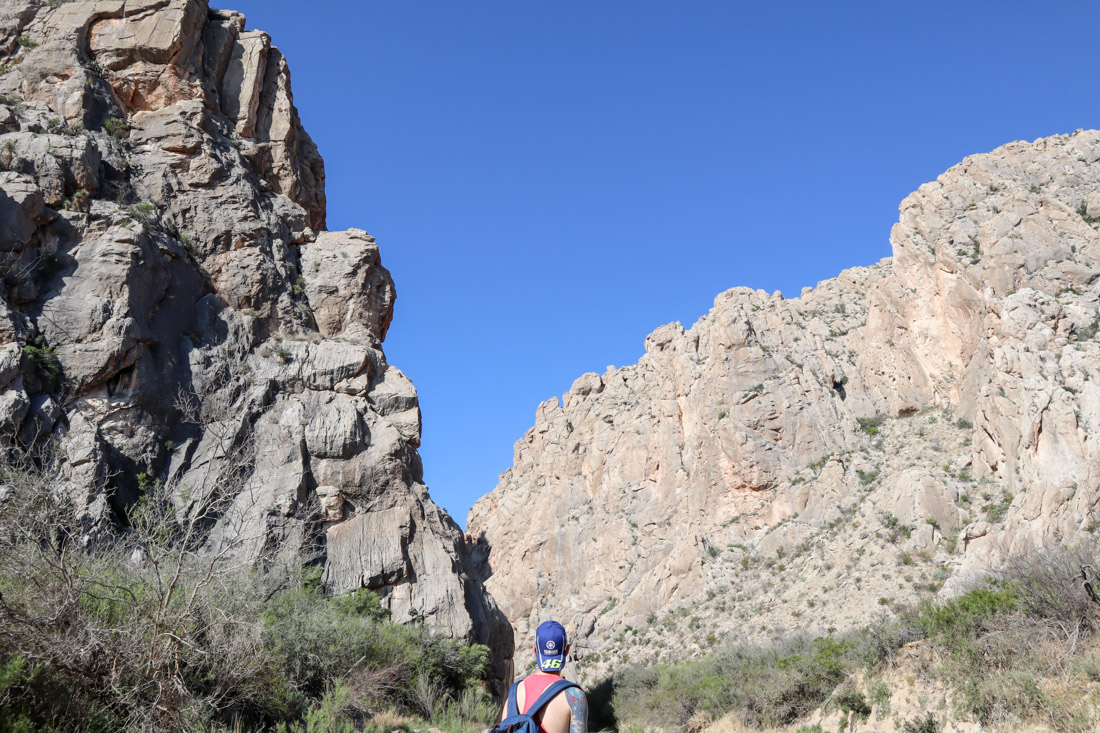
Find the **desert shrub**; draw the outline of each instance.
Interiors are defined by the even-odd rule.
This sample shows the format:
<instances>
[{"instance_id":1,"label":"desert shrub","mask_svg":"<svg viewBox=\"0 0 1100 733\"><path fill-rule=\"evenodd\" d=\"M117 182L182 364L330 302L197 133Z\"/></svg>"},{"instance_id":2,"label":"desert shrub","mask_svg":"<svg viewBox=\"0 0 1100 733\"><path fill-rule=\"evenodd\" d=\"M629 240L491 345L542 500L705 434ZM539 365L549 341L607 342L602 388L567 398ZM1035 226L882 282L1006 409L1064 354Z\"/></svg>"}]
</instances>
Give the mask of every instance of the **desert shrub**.
<instances>
[{"instance_id":1,"label":"desert shrub","mask_svg":"<svg viewBox=\"0 0 1100 733\"><path fill-rule=\"evenodd\" d=\"M927 637L933 637L948 646L957 640L970 639L990 629L996 619L1015 610L1019 601L1012 587L998 588L977 588L944 603L926 602L919 605L915 621Z\"/></svg>"},{"instance_id":2,"label":"desert shrub","mask_svg":"<svg viewBox=\"0 0 1100 733\"><path fill-rule=\"evenodd\" d=\"M370 692L375 702L387 700L430 714L417 690L421 678L439 686L438 698L458 697L485 675L488 661L488 648L478 645L470 646L432 633L420 625L405 626L384 622L377 601L365 601L373 592L359 590L350 598L328 599L307 576L307 582L276 595L265 609L264 623L265 647L272 671L305 698L319 699L333 679L355 678L375 688Z\"/></svg>"},{"instance_id":3,"label":"desert shrub","mask_svg":"<svg viewBox=\"0 0 1100 733\"><path fill-rule=\"evenodd\" d=\"M866 486L874 482L878 478L880 471L878 470L874 470L866 471L862 469L857 469L857 474L861 485Z\"/></svg>"},{"instance_id":4,"label":"desert shrub","mask_svg":"<svg viewBox=\"0 0 1100 733\"><path fill-rule=\"evenodd\" d=\"M129 123L125 119L111 117L105 120L103 124L104 130L113 137L120 139L126 135L130 129Z\"/></svg>"},{"instance_id":5,"label":"desert shrub","mask_svg":"<svg viewBox=\"0 0 1100 733\"><path fill-rule=\"evenodd\" d=\"M926 602L881 616L865 628L843 637L794 638L772 646L730 648L703 660L646 668L625 668L613 677L610 695L614 718L620 727L681 729L699 712L714 720L734 710L745 725L760 727L791 725L829 700L846 713L862 717L889 702L889 690L880 683L870 686L870 700L856 689L840 685L861 665L871 672L891 663L896 652L908 643L925 640L939 661L931 672L950 684L959 714L987 725L1018 725L1025 720L1043 720L1057 731L1091 731L1094 721L1077 696L1054 697L1039 682L1053 673L1079 674L1087 679L1100 679L1100 655L1083 639L1096 633L1098 607L1082 587L1082 574L1099 552L1093 546L1039 554L1011 562L1004 571L951 600ZM929 714L904 723L906 731L939 731L937 717Z\"/></svg>"},{"instance_id":6,"label":"desert shrub","mask_svg":"<svg viewBox=\"0 0 1100 733\"><path fill-rule=\"evenodd\" d=\"M1100 631L1100 619L1097 615L1098 607L1090 599L1082 583L1082 575L1095 564L1100 551L1094 544L1057 548L1038 553L1013 557L997 576L1012 588L1020 611L1030 617L1052 621L1070 628L1080 628L1092 632Z\"/></svg>"},{"instance_id":7,"label":"desert shrub","mask_svg":"<svg viewBox=\"0 0 1100 733\"><path fill-rule=\"evenodd\" d=\"M889 687L881 680L877 680L871 684L868 690L868 701L871 706L879 708L875 716L881 720L889 713L890 707L891 693Z\"/></svg>"},{"instance_id":8,"label":"desert shrub","mask_svg":"<svg viewBox=\"0 0 1100 733\"><path fill-rule=\"evenodd\" d=\"M110 712L92 702L77 689L65 684L65 680L40 665L31 665L20 655L7 650L0 662L0 733L21 733L46 729L64 730L74 721L85 721L91 730L111 720Z\"/></svg>"},{"instance_id":9,"label":"desert shrub","mask_svg":"<svg viewBox=\"0 0 1100 733\"><path fill-rule=\"evenodd\" d=\"M817 638L798 637L772 646L734 648L703 661L645 669L627 668L615 676L612 700L615 716L620 725L643 727L652 726L680 729L697 713L702 712L714 719L731 710L740 710L745 723L754 726L789 725L820 706L857 663L855 644L830 637Z\"/></svg>"},{"instance_id":10,"label":"desert shrub","mask_svg":"<svg viewBox=\"0 0 1100 733\"><path fill-rule=\"evenodd\" d=\"M61 366L53 347L49 345L41 334L37 334L28 338L23 347L23 353L33 364L44 378L51 380L56 379L61 375Z\"/></svg>"},{"instance_id":11,"label":"desert shrub","mask_svg":"<svg viewBox=\"0 0 1100 733\"><path fill-rule=\"evenodd\" d=\"M1037 699L1036 678L1025 665L1012 665L1015 659L1028 645L1025 637L1034 633L1021 620L1018 610L1019 600L1014 587L1007 584L976 588L946 602L938 603L926 601L907 614L907 622L929 640L941 658L937 673L948 681L955 690L960 711L987 724L995 720L1006 721L1017 711L1033 710L1041 701ZM1010 673L1002 673L1007 665L1016 667ZM919 725L928 725L927 720L921 720Z\"/></svg>"},{"instance_id":12,"label":"desert shrub","mask_svg":"<svg viewBox=\"0 0 1100 733\"><path fill-rule=\"evenodd\" d=\"M897 651L907 644L925 637L923 632L913 621L911 614L902 613L898 618L887 614L882 614L872 623L863 629L859 636L863 663L868 667L874 669L891 662Z\"/></svg>"},{"instance_id":13,"label":"desert shrub","mask_svg":"<svg viewBox=\"0 0 1100 733\"><path fill-rule=\"evenodd\" d=\"M1041 717L1056 730L1089 730L1090 722L1074 700L1058 700L1043 691L1039 681L1053 672L1072 669L1070 658L1075 652L1082 633L1092 634L1097 620L1084 591L1073 582L1074 571L1080 572L1080 560L1093 554L1060 549L1012 562L1000 577L943 604L924 604L914 613L915 621L942 658L936 674L947 680L955 691L959 712L986 725L1015 725L1024 720Z\"/></svg>"},{"instance_id":14,"label":"desert shrub","mask_svg":"<svg viewBox=\"0 0 1100 733\"><path fill-rule=\"evenodd\" d=\"M129 209L130 214L139 221L146 223L150 222L155 218L156 212L156 208L152 203L146 202L140 202L131 206Z\"/></svg>"},{"instance_id":15,"label":"desert shrub","mask_svg":"<svg viewBox=\"0 0 1100 733\"><path fill-rule=\"evenodd\" d=\"M933 714L930 712L922 716L918 716L909 721L904 724L903 729L904 733L938 733L940 730L939 724Z\"/></svg>"},{"instance_id":16,"label":"desert shrub","mask_svg":"<svg viewBox=\"0 0 1100 733\"><path fill-rule=\"evenodd\" d=\"M343 682L338 682L315 704L304 713L299 721L277 724L276 733L353 733L356 729L354 724L345 714L351 705L352 693L349 687Z\"/></svg>"},{"instance_id":17,"label":"desert shrub","mask_svg":"<svg viewBox=\"0 0 1100 733\"><path fill-rule=\"evenodd\" d=\"M870 435L875 435L879 432L879 428L883 423L887 416L880 413L872 417L858 418L858 422L862 430Z\"/></svg>"},{"instance_id":18,"label":"desert shrub","mask_svg":"<svg viewBox=\"0 0 1100 733\"><path fill-rule=\"evenodd\" d=\"M1010 492L1005 492L1000 498L994 501L991 496L982 507L985 514L985 520L991 523L996 523L1003 520L1014 499L1014 495Z\"/></svg>"},{"instance_id":19,"label":"desert shrub","mask_svg":"<svg viewBox=\"0 0 1100 733\"><path fill-rule=\"evenodd\" d=\"M1100 649L1094 649L1085 653L1074 662L1074 669L1084 677L1089 682L1100 682Z\"/></svg>"},{"instance_id":20,"label":"desert shrub","mask_svg":"<svg viewBox=\"0 0 1100 733\"><path fill-rule=\"evenodd\" d=\"M845 685L838 689L834 696L834 702L839 709L846 713L853 714L860 718L865 719L871 714L871 707L863 693L855 687Z\"/></svg>"},{"instance_id":21,"label":"desert shrub","mask_svg":"<svg viewBox=\"0 0 1100 733\"><path fill-rule=\"evenodd\" d=\"M485 691L478 687L467 687L461 694L445 703L441 711L431 719L435 725L447 731L462 731L469 730L473 724L479 731L493 725L499 718L500 708Z\"/></svg>"},{"instance_id":22,"label":"desert shrub","mask_svg":"<svg viewBox=\"0 0 1100 733\"><path fill-rule=\"evenodd\" d=\"M377 595L365 588L336 599L326 594L317 570L269 561L264 571L206 549L207 520L239 497L232 476L221 475L179 510L174 486L144 473L134 483L143 496L113 523L95 520L55 482L57 467L24 461L0 467L0 726L0 730L215 730L234 725L237 730L342 731L369 709L423 710L416 683L426 679L436 693L432 712L451 719L488 721L489 701L478 680L486 675L488 649L433 634L425 626L392 624ZM226 455L249 461L248 446L225 445Z\"/></svg>"}]
</instances>

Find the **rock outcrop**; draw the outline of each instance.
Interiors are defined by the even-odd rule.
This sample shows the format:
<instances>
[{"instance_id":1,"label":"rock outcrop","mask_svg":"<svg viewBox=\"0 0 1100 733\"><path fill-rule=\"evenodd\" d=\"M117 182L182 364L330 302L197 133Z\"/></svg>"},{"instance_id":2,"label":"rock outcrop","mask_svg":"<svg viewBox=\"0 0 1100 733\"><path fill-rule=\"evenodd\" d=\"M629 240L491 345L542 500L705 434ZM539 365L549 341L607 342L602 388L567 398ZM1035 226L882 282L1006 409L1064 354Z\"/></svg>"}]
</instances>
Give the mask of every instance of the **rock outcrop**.
<instances>
[{"instance_id":1,"label":"rock outcrop","mask_svg":"<svg viewBox=\"0 0 1100 733\"><path fill-rule=\"evenodd\" d=\"M472 510L468 522L489 588L515 626L520 648L539 621L555 616L575 631L581 676L593 679L609 670L608 658L648 663L699 654L728 639L761 639L803 629L820 632L863 624L892 605L924 594L953 591L1013 553L1036 546L1083 541L1100 525L1096 431L1100 426L1100 233L1100 133L1077 131L968 158L906 198L891 236L894 256L870 267L848 270L793 299L738 287L718 296L711 311L688 329L672 323L651 333L639 364L580 377L564 396L539 405L534 426L516 445L514 464Z\"/></svg>"},{"instance_id":2,"label":"rock outcrop","mask_svg":"<svg viewBox=\"0 0 1100 733\"><path fill-rule=\"evenodd\" d=\"M229 505L210 520L208 544L262 564L284 557L316 559L332 592L372 588L398 621L418 619L449 635L489 644L501 659L511 654L511 630L474 574L460 528L428 497L418 455L420 416L415 388L381 350L394 305L394 286L373 238L362 231L325 232L324 165L294 108L287 63L265 32L246 30L242 14L210 9L204 0L116 0L52 3L1 0L0 7L0 373L3 431L27 447L51 438L61 452L65 485L93 522L123 515L149 480L171 481L179 511L194 517L219 497Z\"/></svg>"}]
</instances>

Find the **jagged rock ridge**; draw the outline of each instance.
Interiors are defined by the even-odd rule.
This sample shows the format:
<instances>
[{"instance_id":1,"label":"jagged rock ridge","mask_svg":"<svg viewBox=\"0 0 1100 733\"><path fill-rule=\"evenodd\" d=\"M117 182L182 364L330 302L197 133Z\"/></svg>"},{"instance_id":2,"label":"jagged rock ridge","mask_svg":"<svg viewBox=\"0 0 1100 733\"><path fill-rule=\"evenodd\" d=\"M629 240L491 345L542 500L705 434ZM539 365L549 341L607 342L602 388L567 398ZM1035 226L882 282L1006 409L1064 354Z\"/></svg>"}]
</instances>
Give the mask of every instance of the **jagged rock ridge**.
<instances>
[{"instance_id":1,"label":"jagged rock ridge","mask_svg":"<svg viewBox=\"0 0 1100 733\"><path fill-rule=\"evenodd\" d=\"M467 531L478 537L483 574L522 641L540 621L553 616L574 628L582 676L594 678L610 670L609 659L650 663L704 653L727 639L754 640L804 629L821 633L865 623L894 603L957 588L1015 551L1090 538L1099 523L1095 430L1100 425L1098 276L1100 271L1100 133L1079 131L972 156L904 199L891 238L894 256L868 268L854 268L791 299L739 287L717 296L713 309L688 330L675 323L652 332L639 364L580 377L563 397L539 405L535 425L516 445L514 464L470 512Z\"/></svg>"},{"instance_id":2,"label":"jagged rock ridge","mask_svg":"<svg viewBox=\"0 0 1100 733\"><path fill-rule=\"evenodd\" d=\"M172 481L181 513L203 512L215 494L231 492L232 506L210 523L208 543L265 564L281 557L316 556L324 565L324 582L337 593L365 586L378 592L396 620L420 619L442 632L490 644L499 658L511 652L511 631L471 568L461 530L428 496L417 451L421 426L416 390L400 370L387 363L381 346L391 318L395 291L374 239L361 230L325 232L324 164L294 109L287 62L262 31L247 31L241 13L210 9L204 0L116 0L52 3L1 0L0 11L0 252L4 269L0 303L0 374L3 429L27 446L53 435L61 451L66 487L94 521L124 513L148 480Z\"/></svg>"}]
</instances>

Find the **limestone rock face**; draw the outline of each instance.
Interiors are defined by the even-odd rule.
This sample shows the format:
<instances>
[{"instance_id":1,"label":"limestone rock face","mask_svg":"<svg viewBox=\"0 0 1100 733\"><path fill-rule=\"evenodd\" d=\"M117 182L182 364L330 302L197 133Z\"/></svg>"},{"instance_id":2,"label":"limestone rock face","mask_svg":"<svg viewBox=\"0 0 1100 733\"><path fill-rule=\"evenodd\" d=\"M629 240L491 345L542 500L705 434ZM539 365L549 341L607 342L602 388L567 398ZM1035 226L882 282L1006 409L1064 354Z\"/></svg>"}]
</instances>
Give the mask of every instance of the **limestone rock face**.
<instances>
[{"instance_id":1,"label":"limestone rock face","mask_svg":"<svg viewBox=\"0 0 1100 733\"><path fill-rule=\"evenodd\" d=\"M525 648L537 623L554 616L574 632L581 677L593 679L610 670L609 660L649 663L700 654L727 639L762 639L803 629L820 632L866 623L893 603L959 588L1015 551L1088 537L1100 526L1098 457L1092 436L1100 426L1100 301L1100 133L1079 131L972 156L906 198L891 236L894 256L870 267L848 270L793 299L739 287L717 296L712 310L687 330L675 323L653 331L638 364L582 376L564 396L539 405L534 426L516 445L513 465L471 511L467 531L477 539L482 576L515 627L518 648Z\"/></svg>"},{"instance_id":2,"label":"limestone rock face","mask_svg":"<svg viewBox=\"0 0 1100 733\"><path fill-rule=\"evenodd\" d=\"M281 558L322 562L325 582L334 593L372 588L398 621L419 620L453 636L489 644L499 660L511 654L511 630L477 577L461 530L428 496L417 451L421 422L415 388L381 351L394 306L394 285L373 238L361 230L325 232L324 166L294 107L287 63L266 33L246 30L244 15L209 8L205 0L110 0L57 4L0 0L0 211L0 430L29 448L52 436L65 457L62 482L94 521L126 506L141 494L140 474L173 483L180 513L196 517L220 497L229 505L209 527L208 545L265 564Z\"/></svg>"}]
</instances>

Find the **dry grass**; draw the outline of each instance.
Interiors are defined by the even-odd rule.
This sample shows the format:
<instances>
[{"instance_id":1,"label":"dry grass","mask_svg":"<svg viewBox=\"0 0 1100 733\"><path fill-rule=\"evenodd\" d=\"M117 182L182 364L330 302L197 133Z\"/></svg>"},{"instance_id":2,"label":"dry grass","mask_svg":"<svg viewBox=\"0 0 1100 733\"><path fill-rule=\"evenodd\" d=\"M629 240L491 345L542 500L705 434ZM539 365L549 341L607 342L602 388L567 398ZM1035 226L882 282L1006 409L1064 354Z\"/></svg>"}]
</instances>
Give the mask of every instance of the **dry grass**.
<instances>
[{"instance_id":1,"label":"dry grass","mask_svg":"<svg viewBox=\"0 0 1100 733\"><path fill-rule=\"evenodd\" d=\"M788 733L794 730L793 728L780 728L758 729L745 726L740 720L737 713L731 713L703 730L703 733Z\"/></svg>"},{"instance_id":2,"label":"dry grass","mask_svg":"<svg viewBox=\"0 0 1100 733\"><path fill-rule=\"evenodd\" d=\"M375 714L367 721L372 725L384 730L390 730L401 729L405 727L419 727L424 725L421 719L403 714L393 710L385 710Z\"/></svg>"}]
</instances>

